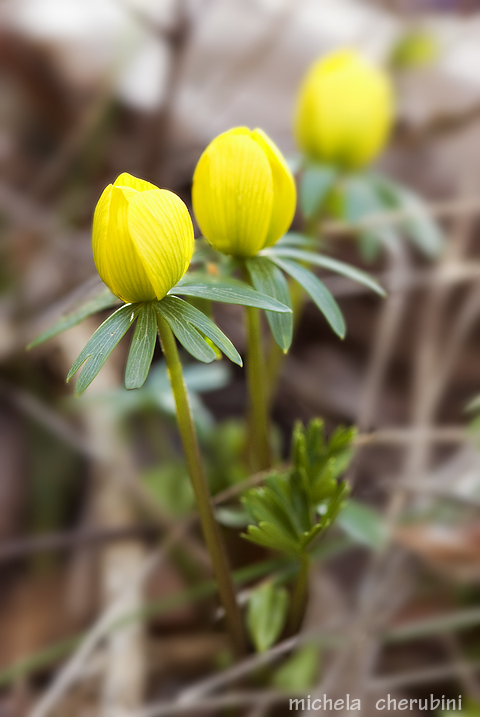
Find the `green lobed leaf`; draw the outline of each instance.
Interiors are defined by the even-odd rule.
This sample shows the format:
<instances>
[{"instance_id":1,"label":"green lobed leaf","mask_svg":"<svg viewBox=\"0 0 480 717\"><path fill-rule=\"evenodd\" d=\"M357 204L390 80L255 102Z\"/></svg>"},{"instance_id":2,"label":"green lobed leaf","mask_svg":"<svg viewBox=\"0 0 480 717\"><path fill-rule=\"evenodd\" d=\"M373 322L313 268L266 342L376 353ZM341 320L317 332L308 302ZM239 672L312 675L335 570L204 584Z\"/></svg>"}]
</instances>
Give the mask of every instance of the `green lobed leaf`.
<instances>
[{"instance_id":1,"label":"green lobed leaf","mask_svg":"<svg viewBox=\"0 0 480 717\"><path fill-rule=\"evenodd\" d=\"M272 488L271 485L248 491L241 501L249 514L260 524L265 523L269 525L274 526L287 538L295 543L298 541L298 532L296 528L295 523L291 516L291 512L282 499ZM273 478L273 482L284 480L284 476L278 475Z\"/></svg>"},{"instance_id":2,"label":"green lobed leaf","mask_svg":"<svg viewBox=\"0 0 480 717\"><path fill-rule=\"evenodd\" d=\"M272 298L258 292L246 284L238 281L211 281L208 285L203 282L193 281L184 277L177 285L170 290L169 295L181 295L194 296L220 302L250 306L271 311L286 313L292 312L290 308Z\"/></svg>"},{"instance_id":3,"label":"green lobed leaf","mask_svg":"<svg viewBox=\"0 0 480 717\"><path fill-rule=\"evenodd\" d=\"M232 362L240 366L244 365L243 364L241 357L233 344L208 316L198 309L180 298L173 296L166 296L160 303L164 306L168 306L170 311L175 313L179 320L183 320L187 323L192 325L211 340Z\"/></svg>"},{"instance_id":4,"label":"green lobed leaf","mask_svg":"<svg viewBox=\"0 0 480 717\"><path fill-rule=\"evenodd\" d=\"M303 287L323 314L334 331L340 338L344 338L346 331L345 322L341 311L337 303L331 293L327 288L312 272L292 261L275 256L271 259Z\"/></svg>"},{"instance_id":5,"label":"green lobed leaf","mask_svg":"<svg viewBox=\"0 0 480 717\"><path fill-rule=\"evenodd\" d=\"M258 291L279 301L291 309L291 300L287 282L281 270L269 258L257 256L245 261L254 288ZM293 313L283 314L267 311L266 316L275 340L283 351L287 352L291 345L293 334Z\"/></svg>"},{"instance_id":6,"label":"green lobed leaf","mask_svg":"<svg viewBox=\"0 0 480 717\"><path fill-rule=\"evenodd\" d=\"M273 646L283 631L286 622L289 600L289 595L285 588L276 586L273 582L269 581L252 590L250 594L247 609L246 623L250 637L257 651L264 652Z\"/></svg>"},{"instance_id":7,"label":"green lobed leaf","mask_svg":"<svg viewBox=\"0 0 480 717\"><path fill-rule=\"evenodd\" d=\"M338 484L335 491L328 501L327 509L325 513L321 514L322 527L326 528L334 522L338 514L344 505L349 493L350 489L346 481L343 481Z\"/></svg>"},{"instance_id":8,"label":"green lobed leaf","mask_svg":"<svg viewBox=\"0 0 480 717\"><path fill-rule=\"evenodd\" d=\"M329 192L338 176L338 169L332 166L315 164L307 166L301 176L299 183L299 201L302 212L306 219L312 218L320 211L325 200Z\"/></svg>"},{"instance_id":9,"label":"green lobed leaf","mask_svg":"<svg viewBox=\"0 0 480 717\"><path fill-rule=\"evenodd\" d=\"M164 317L178 340L191 355L198 360L206 363L210 363L216 359L215 351L211 348L196 328L189 323L185 321L181 313L176 310L176 307L172 307L168 302L166 304L163 300L154 305L156 310Z\"/></svg>"},{"instance_id":10,"label":"green lobed leaf","mask_svg":"<svg viewBox=\"0 0 480 717\"><path fill-rule=\"evenodd\" d=\"M28 344L27 349L31 349L43 343L57 335L78 324L88 317L113 306L121 301L105 286L100 293L85 302L79 307L62 317L51 327L43 332L31 342Z\"/></svg>"},{"instance_id":11,"label":"green lobed leaf","mask_svg":"<svg viewBox=\"0 0 480 717\"><path fill-rule=\"evenodd\" d=\"M261 546L270 549L286 553L288 555L299 555L300 551L300 547L297 541L294 541L287 536L274 524L263 521L257 525L249 525L246 533L241 534L241 537Z\"/></svg>"},{"instance_id":12,"label":"green lobed leaf","mask_svg":"<svg viewBox=\"0 0 480 717\"><path fill-rule=\"evenodd\" d=\"M381 296L385 296L386 292L376 280L367 273L352 266L344 262L322 255L294 248L284 247L276 247L264 251L265 256L276 256L294 259L327 269L329 269L350 279L366 286Z\"/></svg>"},{"instance_id":13,"label":"green lobed leaf","mask_svg":"<svg viewBox=\"0 0 480 717\"><path fill-rule=\"evenodd\" d=\"M104 321L91 337L72 366L67 377L67 383L85 362L85 365L76 384L76 394L80 395L94 379L115 347L135 320L140 310L140 304L125 304Z\"/></svg>"},{"instance_id":14,"label":"green lobed leaf","mask_svg":"<svg viewBox=\"0 0 480 717\"><path fill-rule=\"evenodd\" d=\"M156 312L154 307L150 302L142 306L139 313L130 349L126 367L125 378L125 385L127 389L136 389L142 387L148 375L153 357L157 334Z\"/></svg>"},{"instance_id":15,"label":"green lobed leaf","mask_svg":"<svg viewBox=\"0 0 480 717\"><path fill-rule=\"evenodd\" d=\"M312 525L312 515L309 491L308 480L305 471L300 470L292 470L278 478L272 477L266 479L265 484L266 497L271 502L275 501L292 527L292 532L296 540L305 532L311 529Z\"/></svg>"}]
</instances>

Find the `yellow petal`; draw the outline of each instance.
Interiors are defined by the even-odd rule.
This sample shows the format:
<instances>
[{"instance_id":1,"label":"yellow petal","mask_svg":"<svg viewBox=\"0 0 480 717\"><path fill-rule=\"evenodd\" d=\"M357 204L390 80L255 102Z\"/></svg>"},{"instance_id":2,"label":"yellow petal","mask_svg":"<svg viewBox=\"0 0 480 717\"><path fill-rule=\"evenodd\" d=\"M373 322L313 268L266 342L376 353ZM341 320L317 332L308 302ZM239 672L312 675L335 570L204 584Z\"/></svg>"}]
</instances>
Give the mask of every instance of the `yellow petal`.
<instances>
[{"instance_id":1,"label":"yellow petal","mask_svg":"<svg viewBox=\"0 0 480 717\"><path fill-rule=\"evenodd\" d=\"M125 302L133 302L153 300L155 296L155 292L146 272L130 235L127 218L128 214L128 201L122 188L109 185L101 196L95 211L93 226L93 251L94 259L99 275L112 292ZM130 190L136 196L143 195Z\"/></svg>"},{"instance_id":2,"label":"yellow petal","mask_svg":"<svg viewBox=\"0 0 480 717\"><path fill-rule=\"evenodd\" d=\"M163 298L167 293L182 277L188 269L194 249L194 235L192 222L187 208L181 199L169 190L155 189L141 193L123 190L129 201L128 220L128 227L132 240L157 299Z\"/></svg>"},{"instance_id":3,"label":"yellow petal","mask_svg":"<svg viewBox=\"0 0 480 717\"><path fill-rule=\"evenodd\" d=\"M390 81L386 73L372 66L354 51L344 50L332 54L316 62L307 74L301 87L297 104L295 122L295 133L298 144L304 153L318 161L335 163L346 168L358 168L370 162L381 150L387 140L393 118L393 94Z\"/></svg>"},{"instance_id":4,"label":"yellow petal","mask_svg":"<svg viewBox=\"0 0 480 717\"><path fill-rule=\"evenodd\" d=\"M280 150L262 130L257 128L252 133L252 138L260 144L267 156L272 173L273 185L273 206L269 229L263 247L274 245L288 230L294 217L296 205L296 187L294 178Z\"/></svg>"},{"instance_id":5,"label":"yellow petal","mask_svg":"<svg viewBox=\"0 0 480 717\"><path fill-rule=\"evenodd\" d=\"M92 248L94 260L97 270L104 283L110 287L110 272L109 265L105 248L105 242L108 229L112 187L110 183L103 192L96 206L93 219L92 240Z\"/></svg>"},{"instance_id":6,"label":"yellow petal","mask_svg":"<svg viewBox=\"0 0 480 717\"><path fill-rule=\"evenodd\" d=\"M253 256L263 247L268 233L273 208L273 186L272 171L265 151L250 135L250 131L245 128L236 128L217 137L207 148L200 158L194 174L192 192L193 208L202 233L212 246L219 251L239 257Z\"/></svg>"},{"instance_id":7,"label":"yellow petal","mask_svg":"<svg viewBox=\"0 0 480 717\"><path fill-rule=\"evenodd\" d=\"M126 172L125 172L118 176L114 183L114 186L125 187L133 189L139 192L141 192L158 189L157 187L149 182L145 180L140 179Z\"/></svg>"}]
</instances>

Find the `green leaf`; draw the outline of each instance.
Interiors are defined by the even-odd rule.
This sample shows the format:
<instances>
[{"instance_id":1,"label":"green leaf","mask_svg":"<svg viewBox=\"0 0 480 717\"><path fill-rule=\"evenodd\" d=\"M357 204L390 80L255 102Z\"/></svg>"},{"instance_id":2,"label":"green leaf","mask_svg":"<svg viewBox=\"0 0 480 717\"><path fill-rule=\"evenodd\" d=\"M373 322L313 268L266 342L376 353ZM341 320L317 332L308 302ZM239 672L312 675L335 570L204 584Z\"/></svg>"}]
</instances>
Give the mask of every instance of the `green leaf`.
<instances>
[{"instance_id":1,"label":"green leaf","mask_svg":"<svg viewBox=\"0 0 480 717\"><path fill-rule=\"evenodd\" d=\"M289 232L279 239L275 245L275 247L284 246L293 246L307 248L315 248L317 245L317 241L313 238L304 234L293 232Z\"/></svg>"},{"instance_id":2,"label":"green leaf","mask_svg":"<svg viewBox=\"0 0 480 717\"><path fill-rule=\"evenodd\" d=\"M291 308L291 302L289 290L287 282L282 272L270 259L257 256L246 261L246 265L253 284L256 290L279 301L287 306ZM266 316L275 340L283 351L287 352L291 345L293 334L293 314L283 314L267 311Z\"/></svg>"},{"instance_id":3,"label":"green leaf","mask_svg":"<svg viewBox=\"0 0 480 717\"><path fill-rule=\"evenodd\" d=\"M215 509L215 517L220 524L230 528L243 528L247 526L249 522L249 515L245 510L241 509L222 506Z\"/></svg>"},{"instance_id":4,"label":"green leaf","mask_svg":"<svg viewBox=\"0 0 480 717\"><path fill-rule=\"evenodd\" d=\"M235 282L213 281L209 284L193 282L184 279L168 292L171 295L183 295L194 296L221 302L255 307L266 310L284 313L288 313L292 310L283 304L254 290L241 282Z\"/></svg>"},{"instance_id":5,"label":"green leaf","mask_svg":"<svg viewBox=\"0 0 480 717\"><path fill-rule=\"evenodd\" d=\"M346 329L344 319L341 311L337 303L331 293L323 283L310 271L292 261L285 259L281 259L276 256L271 259L303 287L323 314L334 331L341 338L345 337Z\"/></svg>"},{"instance_id":6,"label":"green leaf","mask_svg":"<svg viewBox=\"0 0 480 717\"><path fill-rule=\"evenodd\" d=\"M154 501L156 501L173 516L183 516L194 508L195 504L195 499L184 461L174 461L162 465L153 467L142 473L141 478L142 482Z\"/></svg>"},{"instance_id":7,"label":"green leaf","mask_svg":"<svg viewBox=\"0 0 480 717\"><path fill-rule=\"evenodd\" d=\"M78 324L86 318L112 306L119 303L119 299L108 288L104 287L101 292L94 297L88 300L78 308L62 317L51 327L42 333L36 338L28 344L27 349L31 349L43 343L66 330Z\"/></svg>"},{"instance_id":8,"label":"green leaf","mask_svg":"<svg viewBox=\"0 0 480 717\"><path fill-rule=\"evenodd\" d=\"M262 487L248 491L242 499L242 503L250 515L262 525L264 523L275 527L286 537L296 543L298 536L296 526L289 510L285 505L280 496L273 491L271 485ZM283 476L278 475L273 478L273 483L283 480Z\"/></svg>"},{"instance_id":9,"label":"green leaf","mask_svg":"<svg viewBox=\"0 0 480 717\"><path fill-rule=\"evenodd\" d=\"M351 499L343 507L340 511L338 516L337 521L347 535L357 542L373 549L380 549L385 545L387 538L387 534L384 522L378 512L369 507Z\"/></svg>"},{"instance_id":10,"label":"green leaf","mask_svg":"<svg viewBox=\"0 0 480 717\"><path fill-rule=\"evenodd\" d=\"M179 320L183 320L192 325L211 340L231 361L240 366L244 365L243 364L241 357L233 344L208 316L194 306L175 296L166 296L160 303L164 306L168 306L171 312L175 312Z\"/></svg>"},{"instance_id":11,"label":"green leaf","mask_svg":"<svg viewBox=\"0 0 480 717\"><path fill-rule=\"evenodd\" d=\"M310 219L320 211L324 202L338 175L338 171L334 166L320 165L310 165L304 171L300 178L299 185L299 201L302 212L306 219Z\"/></svg>"},{"instance_id":12,"label":"green leaf","mask_svg":"<svg viewBox=\"0 0 480 717\"><path fill-rule=\"evenodd\" d=\"M94 379L115 347L135 320L141 307L137 304L125 304L104 321L91 337L69 371L67 378L67 383L86 361L86 364L81 373L76 385L76 394L80 395Z\"/></svg>"},{"instance_id":13,"label":"green leaf","mask_svg":"<svg viewBox=\"0 0 480 717\"><path fill-rule=\"evenodd\" d=\"M280 689L288 693L305 691L317 684L320 664L320 655L318 646L312 644L302 647L289 658L276 672L273 678L274 685Z\"/></svg>"},{"instance_id":14,"label":"green leaf","mask_svg":"<svg viewBox=\"0 0 480 717\"><path fill-rule=\"evenodd\" d=\"M341 218L354 225L359 223L366 219L368 216L384 210L381 199L377 191L377 187L372 179L369 175L358 175L348 179L342 188L341 193L340 212Z\"/></svg>"},{"instance_id":15,"label":"green leaf","mask_svg":"<svg viewBox=\"0 0 480 717\"><path fill-rule=\"evenodd\" d=\"M157 334L156 314L154 306L150 303L142 305L139 313L128 357L125 375L125 385L127 389L136 389L142 387L148 375L153 357Z\"/></svg>"},{"instance_id":16,"label":"green leaf","mask_svg":"<svg viewBox=\"0 0 480 717\"><path fill-rule=\"evenodd\" d=\"M363 260L367 263L374 263L379 257L382 246L381 237L374 231L369 230L361 233L358 238L359 240L360 252Z\"/></svg>"},{"instance_id":17,"label":"green leaf","mask_svg":"<svg viewBox=\"0 0 480 717\"><path fill-rule=\"evenodd\" d=\"M270 581L252 590L248 602L246 622L250 637L258 652L264 652L274 645L284 628L286 620L289 601L289 595L285 588L276 586Z\"/></svg>"},{"instance_id":18,"label":"green leaf","mask_svg":"<svg viewBox=\"0 0 480 717\"><path fill-rule=\"evenodd\" d=\"M247 529L247 533L241 534L242 537L254 543L266 548L286 553L288 555L298 555L300 551L300 547L298 543L290 539L276 526L263 520L258 526L253 525L249 525Z\"/></svg>"},{"instance_id":19,"label":"green leaf","mask_svg":"<svg viewBox=\"0 0 480 717\"><path fill-rule=\"evenodd\" d=\"M189 323L185 321L181 313L177 311L176 307L172 307L168 302L162 300L155 305L156 310L165 318L177 339L194 358L205 363L210 363L216 359L216 355L214 351L208 344L196 328Z\"/></svg>"},{"instance_id":20,"label":"green leaf","mask_svg":"<svg viewBox=\"0 0 480 717\"><path fill-rule=\"evenodd\" d=\"M386 292L376 280L367 273L341 261L322 255L294 248L280 247L275 247L264 251L265 256L276 256L294 259L327 269L329 269L350 279L366 286L381 296L385 296Z\"/></svg>"},{"instance_id":21,"label":"green leaf","mask_svg":"<svg viewBox=\"0 0 480 717\"><path fill-rule=\"evenodd\" d=\"M405 220L401 222L402 228L415 244L420 251L430 258L437 258L441 253L445 245L445 237L438 224L430 215L428 207L420 197L404 187L382 177L377 179L377 184L379 191L387 206L405 212Z\"/></svg>"}]
</instances>

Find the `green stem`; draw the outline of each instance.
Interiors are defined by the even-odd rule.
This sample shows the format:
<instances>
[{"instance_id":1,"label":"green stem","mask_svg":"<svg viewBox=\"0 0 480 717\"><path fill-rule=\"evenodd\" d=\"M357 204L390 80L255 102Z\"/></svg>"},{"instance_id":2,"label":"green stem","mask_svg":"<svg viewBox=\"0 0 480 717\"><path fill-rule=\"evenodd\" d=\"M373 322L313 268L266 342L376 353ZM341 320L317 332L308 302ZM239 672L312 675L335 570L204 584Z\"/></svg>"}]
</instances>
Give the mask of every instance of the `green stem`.
<instances>
[{"instance_id":1,"label":"green stem","mask_svg":"<svg viewBox=\"0 0 480 717\"><path fill-rule=\"evenodd\" d=\"M289 616L287 623L287 634L290 635L296 634L300 628L304 613L307 599L309 567L309 554L303 554L300 559L300 565L292 595Z\"/></svg>"},{"instance_id":2,"label":"green stem","mask_svg":"<svg viewBox=\"0 0 480 717\"><path fill-rule=\"evenodd\" d=\"M284 364L285 354L272 337L268 351L267 364L267 375L266 394L268 407L270 407L273 401L280 376ZM300 284L289 277L288 283L290 292L294 322L294 336L298 326L302 312L305 293ZM307 236L313 238L317 237L320 224L325 212L325 207L329 195L328 193L324 201L313 215L306 223L303 233Z\"/></svg>"},{"instance_id":3,"label":"green stem","mask_svg":"<svg viewBox=\"0 0 480 717\"><path fill-rule=\"evenodd\" d=\"M221 601L225 610L226 623L236 650L240 655L246 650L242 619L236 600L231 571L219 526L215 518L210 501L210 494L204 470L197 437L190 408L189 401L175 339L169 325L163 317L157 314L157 322L160 341L166 362L176 406L177 418L186 458L188 470L195 495L197 506L205 540L211 557Z\"/></svg>"},{"instance_id":4,"label":"green stem","mask_svg":"<svg viewBox=\"0 0 480 717\"><path fill-rule=\"evenodd\" d=\"M268 410L266 369L262 345L260 311L255 307L246 307L248 339L246 369L248 389L249 414L249 434L251 454L251 467L253 472L258 472L270 468L272 464L272 459L270 443L270 432ZM246 282L250 283L248 271L243 266L243 275Z\"/></svg>"}]
</instances>

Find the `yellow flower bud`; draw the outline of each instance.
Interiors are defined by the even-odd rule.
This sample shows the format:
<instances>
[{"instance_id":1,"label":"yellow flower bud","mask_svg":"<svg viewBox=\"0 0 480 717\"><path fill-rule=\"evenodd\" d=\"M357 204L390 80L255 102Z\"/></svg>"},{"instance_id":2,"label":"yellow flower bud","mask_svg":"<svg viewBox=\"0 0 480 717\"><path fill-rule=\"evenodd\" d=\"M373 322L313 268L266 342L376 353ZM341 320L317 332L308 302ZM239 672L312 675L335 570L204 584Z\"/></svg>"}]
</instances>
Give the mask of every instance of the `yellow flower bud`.
<instances>
[{"instance_id":1,"label":"yellow flower bud","mask_svg":"<svg viewBox=\"0 0 480 717\"><path fill-rule=\"evenodd\" d=\"M289 228L294 215L296 203L296 191L294 179L280 151L262 130L238 127L221 134L210 143L200 158L193 177L192 199L194 211L202 233L213 248L220 252L241 258L253 256L263 248L274 244Z\"/></svg>"},{"instance_id":2,"label":"yellow flower bud","mask_svg":"<svg viewBox=\"0 0 480 717\"><path fill-rule=\"evenodd\" d=\"M161 189L146 181L138 179L127 173L122 173L113 184L107 185L98 202L93 219L93 256L99 274L105 284L124 302L130 303L162 299L181 278L188 268L194 249L194 236L192 222L186 206L180 198L170 191Z\"/></svg>"},{"instance_id":3,"label":"yellow flower bud","mask_svg":"<svg viewBox=\"0 0 480 717\"><path fill-rule=\"evenodd\" d=\"M307 73L301 86L297 102L294 129L297 142L303 153L317 161L334 164L347 169L355 169L366 165L378 155L387 141L393 118L393 92L388 74L370 64L354 50L341 50L317 61Z\"/></svg>"}]
</instances>

